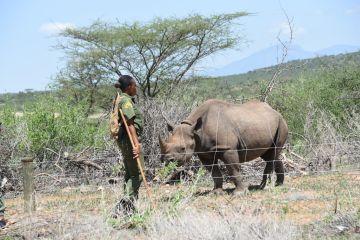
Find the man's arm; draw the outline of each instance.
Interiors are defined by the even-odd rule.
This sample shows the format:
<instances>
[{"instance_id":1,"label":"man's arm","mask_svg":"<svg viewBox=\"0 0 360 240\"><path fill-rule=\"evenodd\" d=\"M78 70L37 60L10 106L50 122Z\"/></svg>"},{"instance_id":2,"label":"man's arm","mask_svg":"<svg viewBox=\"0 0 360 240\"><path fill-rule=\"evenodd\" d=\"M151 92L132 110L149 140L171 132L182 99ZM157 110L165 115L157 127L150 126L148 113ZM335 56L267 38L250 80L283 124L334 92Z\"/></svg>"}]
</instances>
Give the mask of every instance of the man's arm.
<instances>
[{"instance_id":1,"label":"man's arm","mask_svg":"<svg viewBox=\"0 0 360 240\"><path fill-rule=\"evenodd\" d=\"M140 143L137 135L136 130L133 119L131 119L127 121L127 123L131 137L133 141L135 148L133 150L134 158L135 160L138 156L139 158L140 150Z\"/></svg>"}]
</instances>

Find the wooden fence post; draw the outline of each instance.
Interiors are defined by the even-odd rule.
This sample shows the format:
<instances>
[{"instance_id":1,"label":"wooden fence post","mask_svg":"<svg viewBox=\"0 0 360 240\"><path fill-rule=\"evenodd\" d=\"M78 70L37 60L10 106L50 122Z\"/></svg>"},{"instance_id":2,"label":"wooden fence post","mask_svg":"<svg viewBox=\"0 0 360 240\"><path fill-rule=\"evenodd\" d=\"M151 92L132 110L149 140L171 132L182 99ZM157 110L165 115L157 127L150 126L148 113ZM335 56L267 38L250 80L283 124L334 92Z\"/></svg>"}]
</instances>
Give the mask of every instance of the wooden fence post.
<instances>
[{"instance_id":1,"label":"wooden fence post","mask_svg":"<svg viewBox=\"0 0 360 240\"><path fill-rule=\"evenodd\" d=\"M29 158L26 158L22 159L22 167L23 177L24 197L24 210L26 213L30 213L34 211L36 211L35 199L34 182L34 171L33 158L27 157Z\"/></svg>"}]
</instances>

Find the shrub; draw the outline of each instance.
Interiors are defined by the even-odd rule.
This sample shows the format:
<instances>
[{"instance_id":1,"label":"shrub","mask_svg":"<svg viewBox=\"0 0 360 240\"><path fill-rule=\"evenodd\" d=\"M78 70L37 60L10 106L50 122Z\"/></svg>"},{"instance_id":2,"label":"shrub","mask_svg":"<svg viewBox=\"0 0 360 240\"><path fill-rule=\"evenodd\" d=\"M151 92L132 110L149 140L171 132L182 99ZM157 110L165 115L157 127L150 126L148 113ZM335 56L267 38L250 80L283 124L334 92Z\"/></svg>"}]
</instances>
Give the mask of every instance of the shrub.
<instances>
[{"instance_id":1,"label":"shrub","mask_svg":"<svg viewBox=\"0 0 360 240\"><path fill-rule=\"evenodd\" d=\"M324 70L310 73L309 75L305 74L301 77L284 83L282 87L274 90L269 100L270 104L281 112L288 123L290 131L304 136L306 116L310 114L317 114L310 111L317 109L330 114L334 116L332 124L336 122L344 121L348 120L346 116L348 112L352 110L359 111L360 109L358 94L354 89L360 89L360 71L358 67L354 67L350 66L338 68L335 66L325 68L329 71ZM313 118L320 118L319 114ZM347 129L338 129L342 131Z\"/></svg>"},{"instance_id":2,"label":"shrub","mask_svg":"<svg viewBox=\"0 0 360 240\"><path fill-rule=\"evenodd\" d=\"M38 99L35 103L26 107L24 115L24 121L27 127L26 135L30 146L30 152L36 155L41 161L46 155L47 149L53 150L53 152L57 152L61 150L77 149L78 150L86 146L93 146L95 142L95 136L98 131L97 126L101 124L97 122L92 122L87 118L87 107L80 103L74 104L64 101L61 102L51 95L50 95L45 98Z\"/></svg>"}]
</instances>

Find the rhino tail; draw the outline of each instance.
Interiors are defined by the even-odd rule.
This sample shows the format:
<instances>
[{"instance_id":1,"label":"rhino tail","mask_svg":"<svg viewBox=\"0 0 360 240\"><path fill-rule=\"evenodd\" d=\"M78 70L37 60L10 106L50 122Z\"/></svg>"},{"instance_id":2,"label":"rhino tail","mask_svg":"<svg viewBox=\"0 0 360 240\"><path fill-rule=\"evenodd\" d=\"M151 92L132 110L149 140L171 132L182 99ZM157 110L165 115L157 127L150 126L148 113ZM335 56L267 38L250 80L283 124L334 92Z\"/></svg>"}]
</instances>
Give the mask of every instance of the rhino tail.
<instances>
[{"instance_id":1,"label":"rhino tail","mask_svg":"<svg viewBox=\"0 0 360 240\"><path fill-rule=\"evenodd\" d=\"M280 152L287 141L288 135L288 127L285 121L281 115L280 114L278 128L276 133L275 140L275 146Z\"/></svg>"},{"instance_id":2,"label":"rhino tail","mask_svg":"<svg viewBox=\"0 0 360 240\"><path fill-rule=\"evenodd\" d=\"M280 159L279 156L281 152L283 149L283 147L287 140L288 132L288 128L286 123L282 117L281 115L280 115L278 128L276 133L275 140L275 150L274 155L275 159L274 169L276 173L277 176L276 185L282 185L284 181L284 168L283 163Z\"/></svg>"}]
</instances>

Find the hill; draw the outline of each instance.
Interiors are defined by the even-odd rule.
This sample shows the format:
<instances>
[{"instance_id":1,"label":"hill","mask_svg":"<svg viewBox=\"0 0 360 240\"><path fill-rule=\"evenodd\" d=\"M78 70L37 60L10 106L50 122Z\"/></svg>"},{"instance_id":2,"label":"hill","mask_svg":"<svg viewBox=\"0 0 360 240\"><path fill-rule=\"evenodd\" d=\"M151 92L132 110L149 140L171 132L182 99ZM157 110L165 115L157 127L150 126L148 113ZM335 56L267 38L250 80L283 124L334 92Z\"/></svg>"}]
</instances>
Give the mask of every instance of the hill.
<instances>
[{"instance_id":1,"label":"hill","mask_svg":"<svg viewBox=\"0 0 360 240\"><path fill-rule=\"evenodd\" d=\"M212 97L229 98L234 98L231 96L236 96L236 98L248 97L255 98L261 93L261 89L272 77L275 72L279 69L283 69L282 73L278 77L283 81L290 80L291 83L300 78L312 78L316 75L320 75L326 73L330 70L337 69L343 69L347 67L360 67L360 51L354 53L340 54L332 56L325 56L308 59L290 61L281 65L277 65L269 67L257 69L246 73L240 74L217 77L205 77L197 79L196 84L198 90L204 93L210 89L213 95L215 88L226 88L226 91L217 91L218 95Z\"/></svg>"},{"instance_id":2,"label":"hill","mask_svg":"<svg viewBox=\"0 0 360 240\"><path fill-rule=\"evenodd\" d=\"M205 74L211 76L221 76L242 73L244 73L258 69L276 65L278 64L281 57L281 50L276 46L271 46L271 47L263 49L247 57L240 60L235 61L223 67L216 69L206 71ZM360 50L360 47L353 46L347 45L338 45L327 48L317 51L308 51L304 50L300 45L294 45L289 48L288 53L286 60L287 62L295 60L301 60L319 57L336 55L355 52Z\"/></svg>"}]
</instances>

